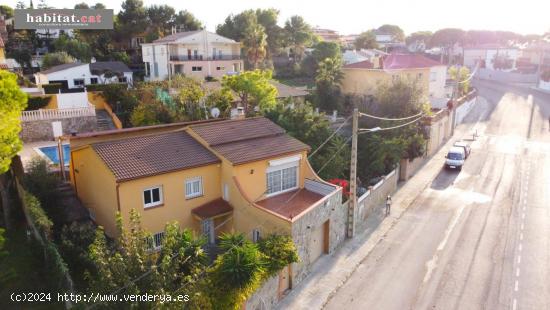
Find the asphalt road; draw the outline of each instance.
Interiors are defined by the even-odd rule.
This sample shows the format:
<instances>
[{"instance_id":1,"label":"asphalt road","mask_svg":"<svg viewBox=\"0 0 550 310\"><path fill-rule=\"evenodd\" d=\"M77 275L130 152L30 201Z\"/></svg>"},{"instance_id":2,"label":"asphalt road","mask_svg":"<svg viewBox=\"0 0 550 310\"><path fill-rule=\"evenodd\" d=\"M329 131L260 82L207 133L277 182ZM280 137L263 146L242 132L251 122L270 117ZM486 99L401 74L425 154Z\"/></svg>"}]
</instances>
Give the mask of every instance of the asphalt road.
<instances>
[{"instance_id":1,"label":"asphalt road","mask_svg":"<svg viewBox=\"0 0 550 310\"><path fill-rule=\"evenodd\" d=\"M326 305L326 309L446 309L550 309L550 96L531 92L526 88L476 81L480 95L488 100L467 116L465 125L477 129L480 137L472 143L472 152L461 172L442 170L428 188L424 190L401 218Z\"/></svg>"}]
</instances>

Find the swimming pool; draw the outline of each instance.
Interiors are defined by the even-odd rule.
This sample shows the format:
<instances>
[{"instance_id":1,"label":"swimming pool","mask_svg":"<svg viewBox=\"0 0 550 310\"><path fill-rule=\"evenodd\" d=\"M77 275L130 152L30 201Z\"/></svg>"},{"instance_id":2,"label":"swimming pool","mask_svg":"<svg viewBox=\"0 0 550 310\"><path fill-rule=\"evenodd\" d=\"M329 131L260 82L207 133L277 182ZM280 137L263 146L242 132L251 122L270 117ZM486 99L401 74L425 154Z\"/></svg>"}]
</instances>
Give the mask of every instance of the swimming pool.
<instances>
[{"instance_id":1,"label":"swimming pool","mask_svg":"<svg viewBox=\"0 0 550 310\"><path fill-rule=\"evenodd\" d=\"M58 147L56 146L46 146L48 147L43 147L37 148L55 164L59 164L59 160ZM67 166L69 165L70 155L70 147L67 143L62 146L63 147L63 151L64 165Z\"/></svg>"}]
</instances>

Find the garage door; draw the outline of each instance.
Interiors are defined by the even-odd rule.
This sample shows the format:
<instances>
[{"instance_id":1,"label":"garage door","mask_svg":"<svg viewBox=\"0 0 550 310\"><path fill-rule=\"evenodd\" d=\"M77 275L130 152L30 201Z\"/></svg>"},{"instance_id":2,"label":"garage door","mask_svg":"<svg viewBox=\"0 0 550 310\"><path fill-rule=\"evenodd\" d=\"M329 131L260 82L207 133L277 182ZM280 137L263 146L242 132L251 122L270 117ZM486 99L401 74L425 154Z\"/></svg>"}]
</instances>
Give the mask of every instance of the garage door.
<instances>
[{"instance_id":1,"label":"garage door","mask_svg":"<svg viewBox=\"0 0 550 310\"><path fill-rule=\"evenodd\" d=\"M328 247L326 244L328 240L325 240L328 230L328 221L323 224L315 227L312 233L310 244L310 263L312 263L318 259L321 255L325 254Z\"/></svg>"}]
</instances>

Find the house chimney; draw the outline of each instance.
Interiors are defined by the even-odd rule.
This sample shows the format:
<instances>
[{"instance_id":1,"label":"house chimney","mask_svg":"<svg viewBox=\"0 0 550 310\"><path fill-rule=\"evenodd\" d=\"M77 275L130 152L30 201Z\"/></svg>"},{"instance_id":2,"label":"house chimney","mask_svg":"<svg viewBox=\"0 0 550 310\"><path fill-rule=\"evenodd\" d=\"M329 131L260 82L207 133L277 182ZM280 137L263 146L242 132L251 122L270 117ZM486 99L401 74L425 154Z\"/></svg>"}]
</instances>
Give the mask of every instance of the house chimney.
<instances>
[{"instance_id":1,"label":"house chimney","mask_svg":"<svg viewBox=\"0 0 550 310\"><path fill-rule=\"evenodd\" d=\"M245 119L244 107L238 107L231 110L231 119Z\"/></svg>"}]
</instances>

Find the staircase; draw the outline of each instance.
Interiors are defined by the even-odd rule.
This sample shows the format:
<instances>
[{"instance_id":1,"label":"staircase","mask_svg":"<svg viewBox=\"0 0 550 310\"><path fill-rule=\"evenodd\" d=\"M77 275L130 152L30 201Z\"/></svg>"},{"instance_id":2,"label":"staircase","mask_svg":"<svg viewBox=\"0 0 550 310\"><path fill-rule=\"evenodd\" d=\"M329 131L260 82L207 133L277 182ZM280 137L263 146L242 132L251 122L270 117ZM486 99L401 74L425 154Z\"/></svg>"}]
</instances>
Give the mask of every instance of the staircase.
<instances>
[{"instance_id":1,"label":"staircase","mask_svg":"<svg viewBox=\"0 0 550 310\"><path fill-rule=\"evenodd\" d=\"M109 114L104 110L96 110L97 128L98 131L112 130L116 128Z\"/></svg>"},{"instance_id":2,"label":"staircase","mask_svg":"<svg viewBox=\"0 0 550 310\"><path fill-rule=\"evenodd\" d=\"M57 191L59 195L60 204L67 207L64 211L64 222L69 223L75 221L80 221L89 219L89 214L88 209L83 206L80 201L77 197L75 192L70 182L66 181L60 183L57 187Z\"/></svg>"}]
</instances>

